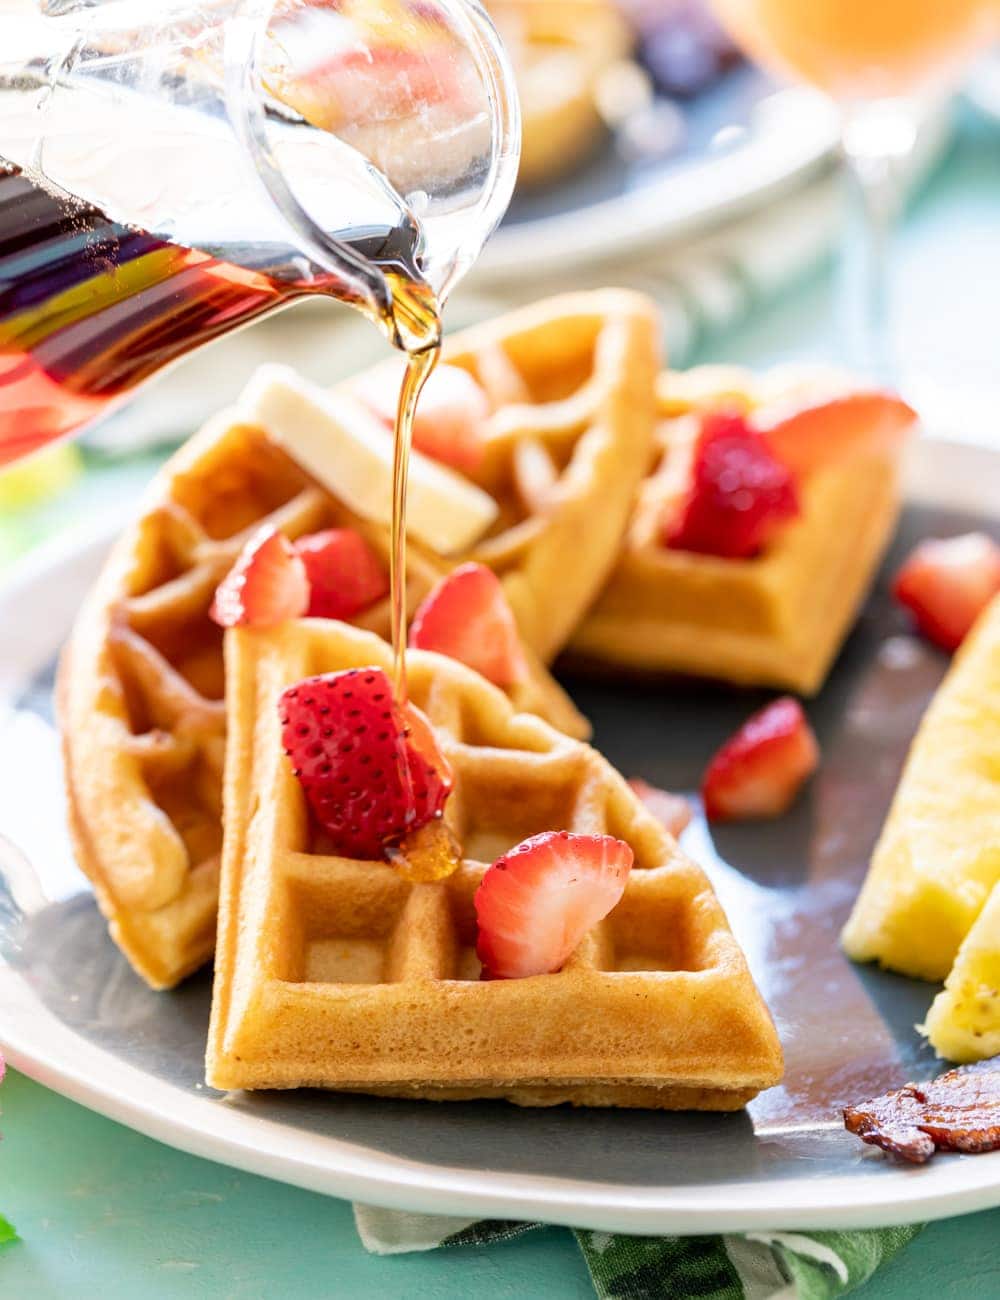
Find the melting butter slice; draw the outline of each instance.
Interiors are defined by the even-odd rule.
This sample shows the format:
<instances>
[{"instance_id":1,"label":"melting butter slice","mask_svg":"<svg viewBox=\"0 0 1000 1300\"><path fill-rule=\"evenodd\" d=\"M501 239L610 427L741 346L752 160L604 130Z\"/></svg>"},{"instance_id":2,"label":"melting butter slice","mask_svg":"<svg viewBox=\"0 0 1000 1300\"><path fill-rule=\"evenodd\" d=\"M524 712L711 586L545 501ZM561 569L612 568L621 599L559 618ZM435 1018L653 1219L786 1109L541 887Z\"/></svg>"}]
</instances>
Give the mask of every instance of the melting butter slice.
<instances>
[{"instance_id":1,"label":"melting butter slice","mask_svg":"<svg viewBox=\"0 0 1000 1300\"><path fill-rule=\"evenodd\" d=\"M245 419L259 426L313 477L361 517L387 525L391 523L393 435L367 407L342 389L333 394L297 375L290 367L267 365L255 372L239 403ZM499 513L493 497L447 468L413 450L410 458L406 532L442 555L465 550L485 534Z\"/></svg>"}]
</instances>

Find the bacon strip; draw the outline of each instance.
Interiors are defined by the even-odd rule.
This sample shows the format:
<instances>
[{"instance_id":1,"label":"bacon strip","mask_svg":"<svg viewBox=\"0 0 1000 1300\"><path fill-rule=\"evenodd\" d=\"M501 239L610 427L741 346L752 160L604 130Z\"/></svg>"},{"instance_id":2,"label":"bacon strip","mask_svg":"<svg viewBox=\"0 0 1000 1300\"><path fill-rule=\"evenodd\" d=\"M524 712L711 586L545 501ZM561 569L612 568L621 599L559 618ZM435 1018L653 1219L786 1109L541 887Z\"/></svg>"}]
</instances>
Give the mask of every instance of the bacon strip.
<instances>
[{"instance_id":1,"label":"bacon strip","mask_svg":"<svg viewBox=\"0 0 1000 1300\"><path fill-rule=\"evenodd\" d=\"M1000 1056L989 1060L951 1070L935 1079L921 1083L910 1083L859 1105L845 1108L843 1114L846 1128L863 1140L912 1163L924 1163L938 1150L976 1154L1000 1149Z\"/></svg>"}]
</instances>

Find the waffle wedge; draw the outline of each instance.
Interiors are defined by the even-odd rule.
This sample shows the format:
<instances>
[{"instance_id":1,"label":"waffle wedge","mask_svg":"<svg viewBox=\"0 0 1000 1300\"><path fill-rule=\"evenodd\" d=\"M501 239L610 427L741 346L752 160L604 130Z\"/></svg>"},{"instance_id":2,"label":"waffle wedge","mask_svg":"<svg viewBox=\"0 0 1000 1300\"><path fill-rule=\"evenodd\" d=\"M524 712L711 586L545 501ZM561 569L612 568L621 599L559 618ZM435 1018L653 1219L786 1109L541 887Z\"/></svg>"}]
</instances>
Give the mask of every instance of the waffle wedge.
<instances>
[{"instance_id":1,"label":"waffle wedge","mask_svg":"<svg viewBox=\"0 0 1000 1300\"><path fill-rule=\"evenodd\" d=\"M843 934L844 949L857 961L875 960L894 971L930 980L949 979L948 990L928 1021L936 1047L954 1049L959 1015L977 1028L992 1014L995 1033L1000 1027L996 1006L996 982L1000 936L996 929L996 906L983 913L988 898L1000 881L1000 598L996 598L973 629L927 710L914 741L864 885ZM992 990L993 1011L984 1003L979 1017L979 997ZM960 954L960 949L982 911L984 919ZM982 973L981 994L971 991ZM992 942L992 963L985 955Z\"/></svg>"},{"instance_id":2,"label":"waffle wedge","mask_svg":"<svg viewBox=\"0 0 1000 1300\"><path fill-rule=\"evenodd\" d=\"M317 1086L432 1099L502 1097L523 1105L574 1104L734 1110L781 1077L781 1053L775 1030L708 881L597 752L514 708L501 693L463 665L433 654L414 652L409 659L410 694L434 725L456 781L444 813L466 856L453 875L433 883L409 884L390 865L331 856L313 833L304 797L282 748L277 701L284 687L314 673L390 664L384 641L344 624L305 619L268 632L241 629L227 635L227 694L230 728L225 794L226 837L207 1073L210 1084L224 1089ZM560 973L513 980L480 981L472 896L487 864L523 838L547 828L617 835L631 844L637 861L619 906L588 935Z\"/></svg>"},{"instance_id":3,"label":"waffle wedge","mask_svg":"<svg viewBox=\"0 0 1000 1300\"><path fill-rule=\"evenodd\" d=\"M518 183L528 186L544 183L566 173L592 152L604 137L606 128L597 106L597 87L602 74L610 65L627 57L633 40L626 21L609 0L488 0L487 8L508 48L514 66L522 114L522 141Z\"/></svg>"},{"instance_id":4,"label":"waffle wedge","mask_svg":"<svg viewBox=\"0 0 1000 1300\"><path fill-rule=\"evenodd\" d=\"M822 399L844 389L844 377L825 371L780 370L758 378L737 367L703 367L682 373L666 372L658 385L659 423L651 469L640 490L622 554L608 584L570 641L570 657L588 664L652 672L674 672L724 679L738 684L775 686L809 694L818 690L851 626L895 526L901 499L897 458L872 454L815 472L802 485L802 515L784 527L761 555L751 559L729 559L668 548L659 542L658 530L665 504L676 494L697 430L696 413L722 405L751 409L796 397Z\"/></svg>"},{"instance_id":5,"label":"waffle wedge","mask_svg":"<svg viewBox=\"0 0 1000 1300\"><path fill-rule=\"evenodd\" d=\"M90 878L114 938L139 973L154 987L170 987L210 958L213 949L221 832L221 792L225 731L222 633L207 617L214 589L254 530L267 521L291 537L333 526L353 527L389 562L386 520L363 517L315 481L257 425L232 410L215 417L163 468L83 606L60 671L59 706L71 824L78 862ZM539 653L554 654L609 569L651 436L656 326L652 306L633 294L606 292L553 300L456 339L451 359L474 370L489 394L495 412L481 487L496 494L496 527L468 554L442 555L414 541L409 550L407 604L411 613L433 583L463 558L480 558L498 568L524 635L531 674L510 690L517 709L536 711L572 735L586 735L587 724L541 664ZM390 625L387 599L366 611L359 621L384 636Z\"/></svg>"},{"instance_id":6,"label":"waffle wedge","mask_svg":"<svg viewBox=\"0 0 1000 1300\"><path fill-rule=\"evenodd\" d=\"M464 536L446 549L430 534L434 512L424 526L424 559L441 572L466 559L488 564L500 576L523 638L545 663L555 657L603 586L615 562L635 494L647 465L653 436L658 338L657 312L650 301L632 292L612 289L553 297L456 335L445 344L442 361L466 369L485 390L492 412L486 428L484 460L471 482L495 502L495 516L475 538ZM242 406L248 418L282 443L320 445L334 434L347 399L298 381L291 371L265 368L248 390ZM411 483L411 516L416 509Z\"/></svg>"}]
</instances>

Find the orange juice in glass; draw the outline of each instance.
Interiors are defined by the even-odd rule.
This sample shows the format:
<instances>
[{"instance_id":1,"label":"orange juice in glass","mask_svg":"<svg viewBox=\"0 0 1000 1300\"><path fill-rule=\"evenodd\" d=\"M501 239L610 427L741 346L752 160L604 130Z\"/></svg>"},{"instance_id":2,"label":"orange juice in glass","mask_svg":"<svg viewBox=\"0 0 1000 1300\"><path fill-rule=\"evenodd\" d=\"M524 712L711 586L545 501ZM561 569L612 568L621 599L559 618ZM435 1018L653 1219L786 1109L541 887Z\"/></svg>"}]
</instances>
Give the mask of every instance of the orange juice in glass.
<instances>
[{"instance_id":1,"label":"orange juice in glass","mask_svg":"<svg viewBox=\"0 0 1000 1300\"><path fill-rule=\"evenodd\" d=\"M878 378L888 377L886 248L897 191L895 171L915 147L921 102L951 89L968 62L997 34L1000 0L711 0L719 17L748 54L781 74L813 85L831 96L841 109L843 153L861 201L864 235L864 297L859 359Z\"/></svg>"},{"instance_id":2,"label":"orange juice in glass","mask_svg":"<svg viewBox=\"0 0 1000 1300\"><path fill-rule=\"evenodd\" d=\"M842 102L899 96L952 79L988 36L996 4L986 0L714 0L715 8L734 36L754 57L792 77L810 82Z\"/></svg>"}]
</instances>

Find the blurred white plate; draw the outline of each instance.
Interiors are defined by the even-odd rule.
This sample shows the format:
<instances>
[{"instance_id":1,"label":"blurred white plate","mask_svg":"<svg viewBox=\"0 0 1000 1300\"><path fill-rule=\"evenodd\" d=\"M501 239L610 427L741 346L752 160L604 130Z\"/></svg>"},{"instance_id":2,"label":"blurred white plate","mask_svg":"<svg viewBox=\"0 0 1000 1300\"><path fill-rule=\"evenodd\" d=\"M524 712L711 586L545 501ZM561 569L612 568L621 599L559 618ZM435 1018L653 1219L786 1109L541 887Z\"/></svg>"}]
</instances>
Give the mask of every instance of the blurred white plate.
<instances>
[{"instance_id":1,"label":"blurred white plate","mask_svg":"<svg viewBox=\"0 0 1000 1300\"><path fill-rule=\"evenodd\" d=\"M966 94L980 112L1000 123L1000 49L997 49L982 60L974 70L966 88Z\"/></svg>"},{"instance_id":2,"label":"blurred white plate","mask_svg":"<svg viewBox=\"0 0 1000 1300\"><path fill-rule=\"evenodd\" d=\"M616 155L613 143L573 175L545 190L516 196L502 225L490 241L470 278L481 280L516 277L568 268L582 262L625 257L650 244L671 242L748 209L795 185L828 162L839 139L836 114L827 98L807 88L776 89L758 70L746 66L729 73L720 85L683 108L690 147L656 162L625 162Z\"/></svg>"}]
</instances>

